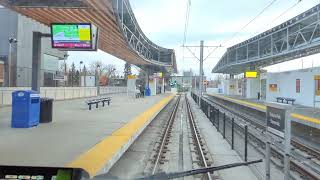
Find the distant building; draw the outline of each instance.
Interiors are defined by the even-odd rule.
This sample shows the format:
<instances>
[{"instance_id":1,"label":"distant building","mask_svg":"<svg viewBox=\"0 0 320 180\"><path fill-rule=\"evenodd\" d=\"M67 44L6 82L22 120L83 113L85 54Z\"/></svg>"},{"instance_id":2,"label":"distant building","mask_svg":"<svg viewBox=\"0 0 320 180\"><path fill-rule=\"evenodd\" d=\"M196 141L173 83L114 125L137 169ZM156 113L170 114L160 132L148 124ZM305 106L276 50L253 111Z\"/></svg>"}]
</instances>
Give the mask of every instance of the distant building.
<instances>
[{"instance_id":1,"label":"distant building","mask_svg":"<svg viewBox=\"0 0 320 180\"><path fill-rule=\"evenodd\" d=\"M95 75L87 75L85 76L81 76L81 87L92 87L96 86L96 80Z\"/></svg>"},{"instance_id":2,"label":"distant building","mask_svg":"<svg viewBox=\"0 0 320 180\"><path fill-rule=\"evenodd\" d=\"M7 63L9 52L9 38L14 38L18 41L16 44L12 44L11 81L12 86L31 86L32 68L32 31L39 31L43 33L50 33L50 28L29 18L28 18L8 9L4 8L0 8L0 22L1 26L0 37L0 82L1 84L1 76L4 76L2 81L4 85L8 84L7 80L8 74L8 68ZM54 80L54 76L58 70L58 62L66 56L66 52L61 51L51 48L51 42L50 38L43 38L42 41L41 64L41 86L52 86L56 84Z\"/></svg>"},{"instance_id":3,"label":"distant building","mask_svg":"<svg viewBox=\"0 0 320 180\"><path fill-rule=\"evenodd\" d=\"M193 72L191 70L189 71L183 71L183 76L188 77L189 77L193 76Z\"/></svg>"},{"instance_id":4,"label":"distant building","mask_svg":"<svg viewBox=\"0 0 320 180\"><path fill-rule=\"evenodd\" d=\"M190 72L186 71L188 72L183 72L184 76L171 76L170 83L171 81L171 86L175 85L175 84L181 87L188 89L195 88L195 83L197 88L199 87L200 77L201 76L193 76L193 74L190 70ZM206 79L205 75L203 78L204 82ZM187 76L190 75L192 76ZM204 87L205 89L205 86Z\"/></svg>"}]
</instances>

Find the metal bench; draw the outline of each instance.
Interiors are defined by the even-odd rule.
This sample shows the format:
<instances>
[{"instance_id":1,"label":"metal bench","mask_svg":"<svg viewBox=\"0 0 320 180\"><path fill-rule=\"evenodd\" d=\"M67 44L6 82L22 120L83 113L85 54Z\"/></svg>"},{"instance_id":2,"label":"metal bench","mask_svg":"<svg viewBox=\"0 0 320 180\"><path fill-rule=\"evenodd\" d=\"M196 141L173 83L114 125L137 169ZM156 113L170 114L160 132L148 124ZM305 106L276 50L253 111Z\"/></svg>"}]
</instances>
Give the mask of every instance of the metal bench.
<instances>
[{"instance_id":1,"label":"metal bench","mask_svg":"<svg viewBox=\"0 0 320 180\"><path fill-rule=\"evenodd\" d=\"M89 105L89 110L93 109L91 107L92 104L96 104L96 108L98 108L98 105L100 101L96 100L97 99L94 99L90 100L86 100L86 104Z\"/></svg>"},{"instance_id":2,"label":"metal bench","mask_svg":"<svg viewBox=\"0 0 320 180\"><path fill-rule=\"evenodd\" d=\"M282 104L285 99L284 97L276 97L277 102L281 101Z\"/></svg>"},{"instance_id":3,"label":"metal bench","mask_svg":"<svg viewBox=\"0 0 320 180\"><path fill-rule=\"evenodd\" d=\"M289 104L290 101L292 104L293 105L296 99L292 98L285 98L286 103Z\"/></svg>"},{"instance_id":4,"label":"metal bench","mask_svg":"<svg viewBox=\"0 0 320 180\"><path fill-rule=\"evenodd\" d=\"M105 106L105 102L107 102L109 107L111 100L111 98L109 97L102 97L104 98L99 98L95 99L87 100L84 102L89 106L89 110L93 109L92 108L92 104L95 104L97 109L99 106L100 101L101 102L103 107Z\"/></svg>"},{"instance_id":5,"label":"metal bench","mask_svg":"<svg viewBox=\"0 0 320 180\"><path fill-rule=\"evenodd\" d=\"M105 97L107 98L102 98L101 100L103 108L105 106L105 102L107 102L109 107L111 100L111 98L109 97Z\"/></svg>"}]
</instances>

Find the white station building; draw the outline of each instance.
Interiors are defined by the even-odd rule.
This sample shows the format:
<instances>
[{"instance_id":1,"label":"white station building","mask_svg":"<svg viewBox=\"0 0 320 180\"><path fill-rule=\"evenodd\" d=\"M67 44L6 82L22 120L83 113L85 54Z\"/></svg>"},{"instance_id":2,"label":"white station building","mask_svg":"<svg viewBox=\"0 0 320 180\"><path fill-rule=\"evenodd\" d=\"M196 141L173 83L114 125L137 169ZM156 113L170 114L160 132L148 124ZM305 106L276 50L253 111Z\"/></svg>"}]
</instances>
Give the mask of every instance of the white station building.
<instances>
[{"instance_id":1,"label":"white station building","mask_svg":"<svg viewBox=\"0 0 320 180\"><path fill-rule=\"evenodd\" d=\"M275 102L277 97L291 98L295 99L295 104L311 107L316 107L320 108L320 66L315 68L301 69L297 70L281 72L273 73L265 73L261 74L256 78L252 78L230 79L223 80L219 87L222 94L234 96L241 96L250 99L258 99L258 93L260 93L260 100L271 102Z\"/></svg>"}]
</instances>

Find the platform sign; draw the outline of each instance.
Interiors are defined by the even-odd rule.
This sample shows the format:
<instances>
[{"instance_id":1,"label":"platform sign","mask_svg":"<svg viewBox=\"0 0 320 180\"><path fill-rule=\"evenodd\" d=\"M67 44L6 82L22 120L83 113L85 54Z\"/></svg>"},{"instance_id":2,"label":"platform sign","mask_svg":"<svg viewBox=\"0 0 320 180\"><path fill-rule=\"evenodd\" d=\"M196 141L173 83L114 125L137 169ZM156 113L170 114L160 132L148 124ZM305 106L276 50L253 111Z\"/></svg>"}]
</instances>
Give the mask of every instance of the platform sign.
<instances>
[{"instance_id":1,"label":"platform sign","mask_svg":"<svg viewBox=\"0 0 320 180\"><path fill-rule=\"evenodd\" d=\"M136 79L138 77L135 75L129 75L128 74L127 79Z\"/></svg>"},{"instance_id":2,"label":"platform sign","mask_svg":"<svg viewBox=\"0 0 320 180\"><path fill-rule=\"evenodd\" d=\"M266 103L267 108L266 115L267 126L266 141L266 157L265 155L266 163L266 180L270 180L271 175L270 174L271 150L271 139L279 139L272 136L272 134L283 139L279 142L284 144L284 180L289 180L290 178L290 169L291 139L291 122L290 115L292 111L292 107L293 106L276 103Z\"/></svg>"},{"instance_id":3,"label":"platform sign","mask_svg":"<svg viewBox=\"0 0 320 180\"><path fill-rule=\"evenodd\" d=\"M89 23L55 23L51 24L51 32L52 48L64 49L73 50L90 50L94 49L93 44L93 40L94 40L92 32L92 25Z\"/></svg>"},{"instance_id":4,"label":"platform sign","mask_svg":"<svg viewBox=\"0 0 320 180\"><path fill-rule=\"evenodd\" d=\"M257 78L258 75L257 71L246 71L244 74L245 78Z\"/></svg>"},{"instance_id":5,"label":"platform sign","mask_svg":"<svg viewBox=\"0 0 320 180\"><path fill-rule=\"evenodd\" d=\"M53 74L53 80L60 81L66 81L67 80L67 76L63 75L55 74Z\"/></svg>"},{"instance_id":6,"label":"platform sign","mask_svg":"<svg viewBox=\"0 0 320 180\"><path fill-rule=\"evenodd\" d=\"M286 110L269 106L267 106L267 131L277 136L284 138L285 126Z\"/></svg>"}]
</instances>

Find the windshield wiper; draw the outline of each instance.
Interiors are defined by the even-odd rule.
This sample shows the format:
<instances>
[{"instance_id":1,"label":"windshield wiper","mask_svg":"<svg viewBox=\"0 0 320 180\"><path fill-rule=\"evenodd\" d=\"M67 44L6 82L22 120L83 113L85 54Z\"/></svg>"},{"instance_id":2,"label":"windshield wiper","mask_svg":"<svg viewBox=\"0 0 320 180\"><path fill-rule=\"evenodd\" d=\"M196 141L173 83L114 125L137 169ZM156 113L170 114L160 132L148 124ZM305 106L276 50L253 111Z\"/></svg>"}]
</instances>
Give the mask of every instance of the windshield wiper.
<instances>
[{"instance_id":1,"label":"windshield wiper","mask_svg":"<svg viewBox=\"0 0 320 180\"><path fill-rule=\"evenodd\" d=\"M137 180L165 180L178 178L188 176L199 174L207 173L208 172L212 173L215 171L232 168L240 166L244 166L248 165L262 162L262 158L258 160L240 163L235 163L218 166L203 168L195 169L186 171L169 173L162 172L157 174L140 178L135 179Z\"/></svg>"}]
</instances>

